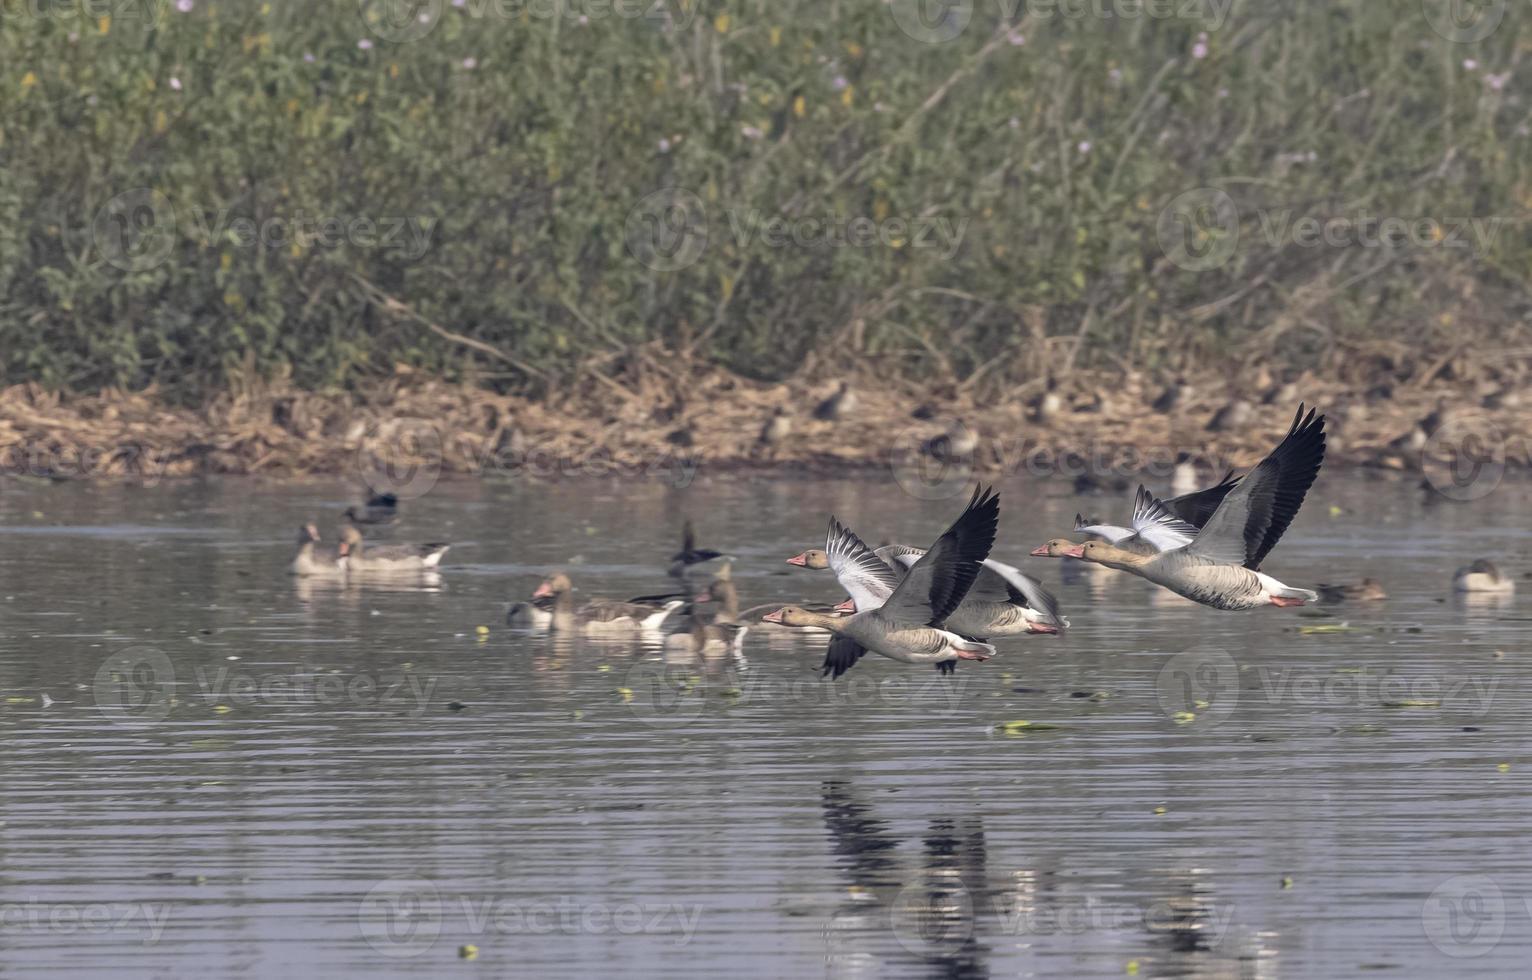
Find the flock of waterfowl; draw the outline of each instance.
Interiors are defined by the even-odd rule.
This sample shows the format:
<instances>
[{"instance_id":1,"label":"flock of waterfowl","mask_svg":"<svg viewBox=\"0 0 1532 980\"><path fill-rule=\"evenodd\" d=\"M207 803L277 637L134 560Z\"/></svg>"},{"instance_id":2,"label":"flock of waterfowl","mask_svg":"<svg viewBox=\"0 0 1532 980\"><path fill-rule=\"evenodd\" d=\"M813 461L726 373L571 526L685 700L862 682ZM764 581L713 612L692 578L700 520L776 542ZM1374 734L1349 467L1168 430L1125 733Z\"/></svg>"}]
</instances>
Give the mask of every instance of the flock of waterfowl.
<instances>
[{"instance_id":1,"label":"flock of waterfowl","mask_svg":"<svg viewBox=\"0 0 1532 980\"><path fill-rule=\"evenodd\" d=\"M985 661L996 653L992 642L1031 634L1056 634L1070 627L1056 599L1037 579L990 556L999 527L999 494L979 486L953 524L925 549L897 543L872 548L832 515L823 549L807 549L785 560L794 567L830 571L849 597L835 606L764 604L741 610L729 555L697 546L690 521L685 527L681 550L671 558L670 575L687 584L705 580L705 586L624 600L591 598L576 604L574 584L563 571L548 576L527 600L511 605L506 623L519 629L599 635L639 632L661 636L665 649L707 655L738 651L752 624L830 635L821 674L838 677L869 652L951 673L960 661ZM1294 519L1325 458L1325 417L1300 407L1287 434L1277 447L1242 478L1228 474L1213 486L1161 500L1139 485L1130 519L1124 526L1077 517L1074 530L1084 541L1055 538L1031 551L1032 556L1081 561L1129 573L1202 605L1231 611L1386 598L1381 586L1370 578L1357 585L1319 585L1318 591L1286 585L1261 567ZM315 526L303 527L292 569L298 575L344 577L433 572L450 546L443 543L365 547L360 527L394 522L398 500L385 494L344 512L347 520L334 555L321 553ZM1458 571L1453 583L1456 591L1509 593L1515 585L1486 560Z\"/></svg>"}]
</instances>

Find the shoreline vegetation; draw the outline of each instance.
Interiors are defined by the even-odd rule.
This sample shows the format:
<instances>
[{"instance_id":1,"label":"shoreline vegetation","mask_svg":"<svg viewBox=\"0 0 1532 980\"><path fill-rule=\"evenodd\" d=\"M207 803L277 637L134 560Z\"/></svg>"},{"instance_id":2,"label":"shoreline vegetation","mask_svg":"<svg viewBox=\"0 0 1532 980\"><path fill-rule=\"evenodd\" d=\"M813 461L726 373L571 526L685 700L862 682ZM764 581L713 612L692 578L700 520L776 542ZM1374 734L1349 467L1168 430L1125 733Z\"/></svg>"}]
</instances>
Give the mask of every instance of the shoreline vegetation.
<instances>
[{"instance_id":1,"label":"shoreline vegetation","mask_svg":"<svg viewBox=\"0 0 1532 980\"><path fill-rule=\"evenodd\" d=\"M1527 283L1532 239L1521 232L1532 197L1526 17L1457 24L1452 2L969 4L941 23L920 20L925 3L714 0L538 4L248 3L148 0L118 5L0 3L0 383L74 392L153 389L181 440L225 469L267 470L277 458L217 446L254 440L228 420L253 378L375 403L402 365L463 387L455 406L480 388L564 409L568 390L618 399L652 363L801 389L849 370L860 389L961 386L1000 406L1030 384L1076 385L1130 369L1159 380L1262 365L1355 388L1481 384L1464 351L1505 377L1532 352ZM320 469L327 452L309 445L270 451ZM302 412L333 397L284 394ZM649 445L637 432L604 441ZM734 442L708 455L743 458Z\"/></svg>"},{"instance_id":2,"label":"shoreline vegetation","mask_svg":"<svg viewBox=\"0 0 1532 980\"><path fill-rule=\"evenodd\" d=\"M309 392L260 382L214 398L200 409L180 407L153 392L63 395L32 384L0 390L0 474L145 482L219 474L288 478L337 474L382 492L424 492L422 481L467 477L656 479L685 487L696 477L729 474L891 475L915 494L975 475L1066 475L1082 489L1119 487L1132 478L1169 479L1178 460L1190 461L1208 477L1251 465L1287 427L1300 400L1328 414L1328 465L1422 474L1449 497L1479 495L1464 486L1529 466L1532 416L1515 390L1493 390L1464 401L1461 385L1443 383L1356 392L1320 378L1273 379L1263 371L1232 385L1224 375L1191 376L1162 386L1136 374L1081 372L1070 381L1001 399L979 398L965 385L921 386L865 376L849 383L759 383L718 369L670 376L654 372L538 399L459 385L405 369L362 394Z\"/></svg>"}]
</instances>

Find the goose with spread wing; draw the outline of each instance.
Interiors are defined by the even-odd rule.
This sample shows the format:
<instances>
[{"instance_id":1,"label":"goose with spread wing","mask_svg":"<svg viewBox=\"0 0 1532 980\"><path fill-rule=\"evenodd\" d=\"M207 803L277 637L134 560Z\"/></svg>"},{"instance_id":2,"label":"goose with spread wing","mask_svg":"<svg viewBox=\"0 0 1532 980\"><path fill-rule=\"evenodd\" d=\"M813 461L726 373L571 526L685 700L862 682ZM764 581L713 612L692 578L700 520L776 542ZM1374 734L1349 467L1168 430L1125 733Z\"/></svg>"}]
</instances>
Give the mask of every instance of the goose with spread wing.
<instances>
[{"instance_id":1,"label":"goose with spread wing","mask_svg":"<svg viewBox=\"0 0 1532 980\"><path fill-rule=\"evenodd\" d=\"M986 558L971 590L946 621L947 628L964 636L985 640L1029 634L1057 634L1070 625L1061 613L1058 601L1038 580L994 558ZM872 566L851 561L843 548L832 562L829 550L809 549L787 560L789 564L812 569L832 569L852 597L853 611L865 611L883 604L906 573L927 551L898 543L877 548L871 553L893 572L892 583Z\"/></svg>"},{"instance_id":2,"label":"goose with spread wing","mask_svg":"<svg viewBox=\"0 0 1532 980\"><path fill-rule=\"evenodd\" d=\"M821 675L840 676L869 651L906 663L933 663L944 673L954 671L958 659L982 661L994 655L994 646L964 638L946 627L946 620L967 595L991 549L998 526L998 495L988 489L977 489L962 515L899 580L895 571L850 531L832 518L826 552L857 572L840 576L861 612L839 619L788 605L763 619L789 626L819 626L832 634ZM892 589L885 600L873 608L862 606L864 596L871 602L870 579Z\"/></svg>"},{"instance_id":3,"label":"goose with spread wing","mask_svg":"<svg viewBox=\"0 0 1532 980\"><path fill-rule=\"evenodd\" d=\"M1095 521L1088 521L1077 513L1074 531L1090 538L1106 541L1121 548L1147 554L1152 554L1188 545L1199 529L1205 525L1222 502L1239 482L1230 470L1218 484L1195 492L1163 500L1156 499L1141 485L1137 491L1131 526L1126 527ZM1032 555L1038 557L1048 556L1045 545L1033 551Z\"/></svg>"},{"instance_id":4,"label":"goose with spread wing","mask_svg":"<svg viewBox=\"0 0 1532 980\"><path fill-rule=\"evenodd\" d=\"M1325 450L1324 416L1300 408L1288 433L1278 447L1235 486L1188 544L1147 556L1100 540L1058 547L1059 553L1133 573L1197 602L1224 610L1243 610L1265 605L1294 606L1318 600L1315 591L1291 587L1260 571L1261 563L1280 539L1298 511L1321 466ZM1162 502L1154 501L1148 509L1159 519L1168 513ZM1058 540L1040 548L1053 554Z\"/></svg>"}]
</instances>

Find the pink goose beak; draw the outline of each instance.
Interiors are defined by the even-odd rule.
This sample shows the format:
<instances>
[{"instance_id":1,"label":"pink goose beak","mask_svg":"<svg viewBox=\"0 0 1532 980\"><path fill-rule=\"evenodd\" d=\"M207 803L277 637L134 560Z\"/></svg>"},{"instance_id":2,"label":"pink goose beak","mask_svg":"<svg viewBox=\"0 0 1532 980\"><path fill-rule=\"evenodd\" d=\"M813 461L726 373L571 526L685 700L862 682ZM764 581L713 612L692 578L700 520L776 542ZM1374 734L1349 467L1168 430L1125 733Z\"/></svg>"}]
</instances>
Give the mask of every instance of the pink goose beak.
<instances>
[{"instance_id":1,"label":"pink goose beak","mask_svg":"<svg viewBox=\"0 0 1532 980\"><path fill-rule=\"evenodd\" d=\"M1039 546L1031 551L1030 555L1034 557L1051 557L1047 544Z\"/></svg>"},{"instance_id":2,"label":"pink goose beak","mask_svg":"<svg viewBox=\"0 0 1532 980\"><path fill-rule=\"evenodd\" d=\"M764 622L781 623L782 621L783 609L780 609L764 615L762 618Z\"/></svg>"},{"instance_id":3,"label":"pink goose beak","mask_svg":"<svg viewBox=\"0 0 1532 980\"><path fill-rule=\"evenodd\" d=\"M833 607L833 611L844 614L854 614L857 610L853 599L847 598Z\"/></svg>"},{"instance_id":4,"label":"pink goose beak","mask_svg":"<svg viewBox=\"0 0 1532 980\"><path fill-rule=\"evenodd\" d=\"M807 553L803 552L786 560L786 564L802 567L807 567Z\"/></svg>"},{"instance_id":5,"label":"pink goose beak","mask_svg":"<svg viewBox=\"0 0 1532 980\"><path fill-rule=\"evenodd\" d=\"M548 582L543 581L533 593L532 598L546 598L553 596L553 591Z\"/></svg>"}]
</instances>

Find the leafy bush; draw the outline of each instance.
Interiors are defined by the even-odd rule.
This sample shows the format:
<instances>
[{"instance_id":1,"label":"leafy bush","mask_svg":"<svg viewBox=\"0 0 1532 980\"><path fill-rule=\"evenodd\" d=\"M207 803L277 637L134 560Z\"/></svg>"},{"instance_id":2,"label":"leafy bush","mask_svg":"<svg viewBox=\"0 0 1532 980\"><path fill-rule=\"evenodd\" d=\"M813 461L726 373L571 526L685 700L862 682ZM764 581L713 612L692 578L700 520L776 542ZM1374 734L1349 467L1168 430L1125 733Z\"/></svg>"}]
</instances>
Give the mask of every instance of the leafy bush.
<instances>
[{"instance_id":1,"label":"leafy bush","mask_svg":"<svg viewBox=\"0 0 1532 980\"><path fill-rule=\"evenodd\" d=\"M1009 383L1096 362L1177 368L1196 361L1281 355L1304 366L1335 367L1364 349L1419 351L1476 330L1506 346L1522 337L1529 244L1519 222L1531 201L1525 83L1514 74L1528 28L1508 15L1488 33L1444 19L1461 4L1220 0L1036 0L1008 22L1011 0L953 6L945 24L918 20L919 0L437 0L419 4L116 0L0 0L0 337L5 380L78 388L155 383L190 399L250 376L288 375L307 387L348 385L402 363L476 381L535 390L657 350L772 379L854 353L880 370Z\"/></svg>"}]
</instances>

